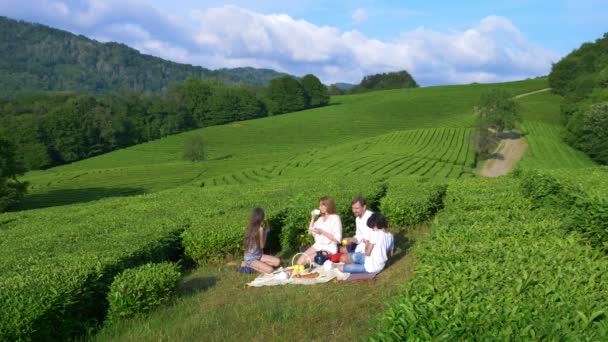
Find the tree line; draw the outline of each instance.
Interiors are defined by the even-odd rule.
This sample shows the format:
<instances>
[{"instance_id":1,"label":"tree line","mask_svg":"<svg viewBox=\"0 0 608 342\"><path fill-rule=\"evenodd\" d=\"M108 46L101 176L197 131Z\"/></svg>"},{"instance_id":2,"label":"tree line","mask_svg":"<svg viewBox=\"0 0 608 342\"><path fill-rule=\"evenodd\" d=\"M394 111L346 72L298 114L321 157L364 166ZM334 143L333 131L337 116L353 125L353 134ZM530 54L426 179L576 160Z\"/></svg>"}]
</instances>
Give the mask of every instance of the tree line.
<instances>
[{"instance_id":1,"label":"tree line","mask_svg":"<svg viewBox=\"0 0 608 342\"><path fill-rule=\"evenodd\" d=\"M548 80L553 92L564 97L561 109L566 129L565 141L574 147L587 153L592 159L601 164L608 164L608 33L605 33L601 39L597 39L594 43L585 43L553 65Z\"/></svg>"},{"instance_id":2,"label":"tree line","mask_svg":"<svg viewBox=\"0 0 608 342\"><path fill-rule=\"evenodd\" d=\"M0 197L8 198L7 186L11 186L11 198L18 199L15 193L23 189L16 185L16 176L26 170L43 169L80 160L115 150L189 130L236 121L258 118L327 105L330 101L327 89L315 75L307 75L300 79L289 76L282 76L271 80L269 86L265 88L227 86L217 81L192 79L174 85L161 95L145 95L141 94L96 96L88 94L62 93L32 93L22 94L12 99L0 100L0 137L2 145L0 167L7 167L0 176Z\"/></svg>"},{"instance_id":3,"label":"tree line","mask_svg":"<svg viewBox=\"0 0 608 342\"><path fill-rule=\"evenodd\" d=\"M329 86L329 93L332 95L339 95L354 94L378 90L384 90L406 88L415 88L420 86L407 71L403 70L402 71L376 74L365 76L359 84L349 88L345 89L337 84L333 84Z\"/></svg>"}]
</instances>

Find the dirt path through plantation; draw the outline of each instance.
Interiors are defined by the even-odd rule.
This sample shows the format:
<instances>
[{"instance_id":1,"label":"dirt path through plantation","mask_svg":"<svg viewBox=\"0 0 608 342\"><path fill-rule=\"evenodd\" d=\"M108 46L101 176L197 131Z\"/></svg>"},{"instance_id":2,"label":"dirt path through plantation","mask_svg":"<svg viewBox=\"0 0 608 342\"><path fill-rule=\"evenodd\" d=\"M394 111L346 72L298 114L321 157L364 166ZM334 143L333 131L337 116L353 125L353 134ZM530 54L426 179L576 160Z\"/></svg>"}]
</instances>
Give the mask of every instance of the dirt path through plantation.
<instances>
[{"instance_id":1,"label":"dirt path through plantation","mask_svg":"<svg viewBox=\"0 0 608 342\"><path fill-rule=\"evenodd\" d=\"M551 90L551 88L546 88L542 89L526 93L520 94L513 97L516 99L530 95L542 92L545 92Z\"/></svg>"},{"instance_id":2,"label":"dirt path through plantation","mask_svg":"<svg viewBox=\"0 0 608 342\"><path fill-rule=\"evenodd\" d=\"M528 143L526 139L521 136L517 138L511 138L501 139L499 145L494 153L494 157L487 160L477 174L485 177L496 177L505 175L512 170L525 153L528 147ZM514 97L516 99L538 93L549 91L551 88L542 89L518 95Z\"/></svg>"},{"instance_id":3,"label":"dirt path through plantation","mask_svg":"<svg viewBox=\"0 0 608 342\"><path fill-rule=\"evenodd\" d=\"M502 139L497 149L494 154L495 156L485 162L479 173L480 176L489 177L496 177L504 175L510 172L514 168L518 161L522 158L528 147L527 139L521 137L516 139Z\"/></svg>"}]
</instances>

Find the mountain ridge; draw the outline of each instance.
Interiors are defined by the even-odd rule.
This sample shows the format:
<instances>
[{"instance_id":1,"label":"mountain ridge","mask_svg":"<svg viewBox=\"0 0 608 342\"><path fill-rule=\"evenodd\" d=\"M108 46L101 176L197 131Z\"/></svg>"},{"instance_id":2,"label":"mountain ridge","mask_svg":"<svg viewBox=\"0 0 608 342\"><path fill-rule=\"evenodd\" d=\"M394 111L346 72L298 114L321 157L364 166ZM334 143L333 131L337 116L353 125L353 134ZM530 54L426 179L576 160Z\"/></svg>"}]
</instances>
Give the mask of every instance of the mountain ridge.
<instances>
[{"instance_id":1,"label":"mountain ridge","mask_svg":"<svg viewBox=\"0 0 608 342\"><path fill-rule=\"evenodd\" d=\"M267 85L272 78L287 74L268 69L259 69L251 67L245 67L230 69L225 68L213 70L200 66L178 63L143 53L123 43L113 42L102 43L91 38L41 24L12 19L4 16L0 16L0 37L4 43L0 45L0 97L10 97L21 92L36 91L67 91L96 94L125 93L136 93L159 94L172 83L184 81L189 78L214 79L230 85L261 86Z\"/></svg>"}]
</instances>

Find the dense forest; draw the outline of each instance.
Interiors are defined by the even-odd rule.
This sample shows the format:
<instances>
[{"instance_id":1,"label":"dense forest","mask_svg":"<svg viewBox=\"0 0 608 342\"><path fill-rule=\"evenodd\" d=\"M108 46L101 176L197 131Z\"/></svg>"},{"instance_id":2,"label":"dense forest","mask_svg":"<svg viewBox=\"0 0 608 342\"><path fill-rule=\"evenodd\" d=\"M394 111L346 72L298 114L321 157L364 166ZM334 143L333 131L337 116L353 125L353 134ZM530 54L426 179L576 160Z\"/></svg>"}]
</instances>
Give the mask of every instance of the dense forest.
<instances>
[{"instance_id":1,"label":"dense forest","mask_svg":"<svg viewBox=\"0 0 608 342\"><path fill-rule=\"evenodd\" d=\"M98 96L74 93L25 93L10 99L0 100L0 133L15 144L17 160L25 169L41 169L72 162L147 141L193 129L235 121L257 118L326 105L330 102L327 88L314 75L307 75L299 80L290 76L282 76L272 80L267 88L252 88L224 85L220 81L192 79L173 85L160 95L131 94Z\"/></svg>"},{"instance_id":2,"label":"dense forest","mask_svg":"<svg viewBox=\"0 0 608 342\"><path fill-rule=\"evenodd\" d=\"M136 50L119 43L101 43L83 36L37 24L14 20L0 16L0 93L0 97L10 97L24 91L72 91L81 93L100 94L136 93L159 94L171 84L177 82L182 82L189 78L214 79L229 85L253 85L266 86L272 78L285 75L272 70L248 68L210 70L202 67L176 63L140 53Z\"/></svg>"},{"instance_id":3,"label":"dense forest","mask_svg":"<svg viewBox=\"0 0 608 342\"><path fill-rule=\"evenodd\" d=\"M338 95L362 93L370 91L395 89L404 88L415 88L420 86L407 71L403 70L403 71L384 73L365 76L359 84L351 87L348 85L339 83L330 85L329 89L330 95Z\"/></svg>"},{"instance_id":4,"label":"dense forest","mask_svg":"<svg viewBox=\"0 0 608 342\"><path fill-rule=\"evenodd\" d=\"M553 65L549 78L549 83L553 92L564 96L564 102L561 109L566 127L565 140L573 146L583 151L596 161L602 164L608 164L608 33L605 33L602 39L598 39L593 43L586 43Z\"/></svg>"}]
</instances>

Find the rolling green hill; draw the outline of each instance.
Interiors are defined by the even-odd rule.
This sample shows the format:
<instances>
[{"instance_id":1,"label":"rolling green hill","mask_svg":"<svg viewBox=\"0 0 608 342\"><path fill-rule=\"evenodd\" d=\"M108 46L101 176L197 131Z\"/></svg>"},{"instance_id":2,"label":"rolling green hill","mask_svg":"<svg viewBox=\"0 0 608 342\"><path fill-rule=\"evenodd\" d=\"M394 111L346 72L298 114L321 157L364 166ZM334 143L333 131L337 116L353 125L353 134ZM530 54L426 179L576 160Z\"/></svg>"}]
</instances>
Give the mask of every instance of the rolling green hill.
<instances>
[{"instance_id":1,"label":"rolling green hill","mask_svg":"<svg viewBox=\"0 0 608 342\"><path fill-rule=\"evenodd\" d=\"M573 168L578 168L591 167L597 165L584 153L575 149L563 141L564 130L563 121L564 119L560 112L561 97L549 92L543 92L524 97L518 100L521 105L523 120L523 129L529 144L529 149L526 155L521 162L521 166L528 167L546 169Z\"/></svg>"},{"instance_id":2,"label":"rolling green hill","mask_svg":"<svg viewBox=\"0 0 608 342\"><path fill-rule=\"evenodd\" d=\"M171 188L183 184L220 184L246 182L248 178L260 178L252 173L269 174L295 164L290 161L309 158L312 151L331 160L331 153L343 154L340 149L349 149L348 145L370 138L368 142L374 144L374 137L391 132L439 128L467 129L472 125L472 108L482 91L495 87L502 87L516 94L524 93L546 87L546 80L541 79L489 85L448 86L374 92L365 94L334 97L330 106L285 115L210 127L164 138L49 170L30 172L22 179L31 182L30 193L20 208L34 208L97 199L107 196L143 193ZM408 174L442 173L440 165L433 171L427 169L436 164L434 159L446 158L456 162L451 164L458 171L450 172L446 166L444 175L457 176L467 172L471 167L470 142L463 138L467 133L462 129L457 139L470 151L453 156L444 149L441 153L442 136L430 130L414 134L404 134L400 143L389 145L394 152L383 161L378 161L384 164L409 160L407 153L402 152L398 144L405 144L416 150L420 143L438 147L438 155L422 160L409 152L410 157L420 161L419 168L408 163L401 163L400 167L412 166ZM185 139L194 134L202 135L206 142L207 160L199 163L184 162L181 158ZM376 154L382 153L382 145L378 144L376 152L369 151ZM308 174L312 171L301 169L301 174ZM426 168L422 164L429 162Z\"/></svg>"},{"instance_id":3,"label":"rolling green hill","mask_svg":"<svg viewBox=\"0 0 608 342\"><path fill-rule=\"evenodd\" d=\"M243 68L211 70L202 67L176 63L141 53L123 44L113 43L101 43L83 36L37 24L14 20L0 16L0 36L3 42L0 46L0 97L8 97L20 92L35 91L72 91L82 93L104 94L111 93L159 93L172 83L183 81L190 78L216 79L232 85L267 85L271 79L284 74L268 69Z\"/></svg>"},{"instance_id":4,"label":"rolling green hill","mask_svg":"<svg viewBox=\"0 0 608 342\"><path fill-rule=\"evenodd\" d=\"M472 177L472 108L482 91L498 87L520 94L547 87L545 79L489 85L450 86L386 91L333 98L331 106L284 115L211 127L169 137L45 171L30 172L24 177L33 187L23 206L24 210L0 215L0 340L60 340L84 336L106 340L210 339L307 339L328 336L345 339L376 335L380 339L422 336L428 339L473 339L477 336L503 336L507 339L546 339L601 340L608 335L608 319L605 315L608 261L603 253L589 246L583 232L565 230L562 223L580 215L580 209L538 201L547 191L539 181L531 192L524 191L525 176L487 180ZM354 232L350 201L357 193L366 196L372 209L387 214L398 245L398 256L373 284L329 284L307 287L284 286L280 289L242 290L248 278L234 275L234 268L205 264L241 256L243 231L251 207L263 206L273 227L268 245L284 259L305 243L309 211L324 194L335 197L346 235ZM98 329L106 313L108 288L115 276L124 270L146 263L185 258L201 264L182 281L176 301L151 313ZM564 152L555 133L529 129L528 136L533 153L526 157L528 170L542 164L569 179L585 178L589 164L577 156L566 156L570 170L552 160ZM545 93L521 99L526 124L551 124L557 99ZM180 161L183 142L196 133L206 138L208 159L198 164ZM411 235L413 228L396 227L429 224L428 236ZM369 316L351 317L360 306L374 307ZM556 187L552 199L566 197L569 187ZM605 181L602 168L585 187ZM328 296L341 305L325 305ZM319 321L318 317L336 317L337 324L330 320ZM589 208L603 208L600 201ZM316 327L314 333L300 327ZM533 141L540 132L544 140Z\"/></svg>"}]
</instances>

